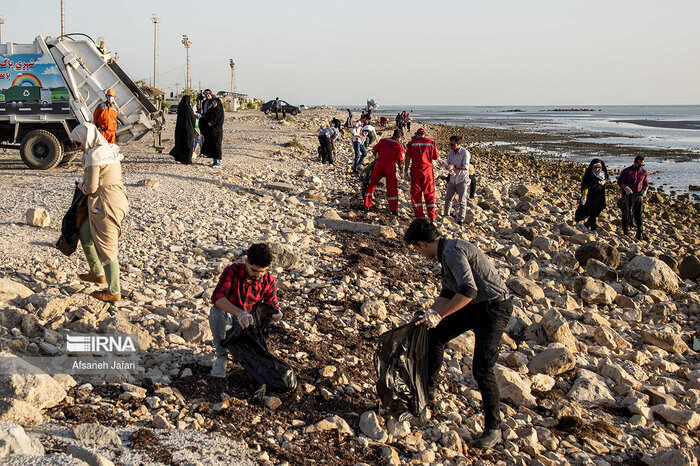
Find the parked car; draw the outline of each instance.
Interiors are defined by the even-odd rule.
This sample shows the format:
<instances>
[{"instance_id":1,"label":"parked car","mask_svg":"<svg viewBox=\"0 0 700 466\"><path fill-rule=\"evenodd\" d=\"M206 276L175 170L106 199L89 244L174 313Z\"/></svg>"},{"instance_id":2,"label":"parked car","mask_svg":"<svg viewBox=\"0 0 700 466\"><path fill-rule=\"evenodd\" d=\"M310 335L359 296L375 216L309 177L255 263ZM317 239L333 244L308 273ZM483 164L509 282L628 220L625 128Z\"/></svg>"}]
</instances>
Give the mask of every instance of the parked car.
<instances>
[{"instance_id":1,"label":"parked car","mask_svg":"<svg viewBox=\"0 0 700 466\"><path fill-rule=\"evenodd\" d=\"M173 104L175 105L171 105L168 110L168 114L177 114L178 106L177 104Z\"/></svg>"},{"instance_id":2,"label":"parked car","mask_svg":"<svg viewBox=\"0 0 700 466\"><path fill-rule=\"evenodd\" d=\"M295 116L300 112L300 108L292 105L286 102L287 101L280 100L282 105L282 109L288 113ZM275 111L275 100L273 99L261 105L261 109L265 114L269 114Z\"/></svg>"}]
</instances>

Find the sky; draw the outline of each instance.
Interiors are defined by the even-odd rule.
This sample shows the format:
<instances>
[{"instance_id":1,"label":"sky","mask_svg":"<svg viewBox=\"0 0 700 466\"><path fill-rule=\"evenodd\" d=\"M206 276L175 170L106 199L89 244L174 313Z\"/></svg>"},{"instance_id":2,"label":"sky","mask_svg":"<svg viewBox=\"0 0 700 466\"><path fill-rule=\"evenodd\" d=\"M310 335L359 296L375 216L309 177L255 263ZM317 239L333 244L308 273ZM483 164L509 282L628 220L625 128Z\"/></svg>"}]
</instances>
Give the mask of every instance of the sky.
<instances>
[{"instance_id":1,"label":"sky","mask_svg":"<svg viewBox=\"0 0 700 466\"><path fill-rule=\"evenodd\" d=\"M122 0L109 5L86 0L65 0L67 32L79 32L106 39L108 49L119 53L119 65L134 79L153 79L153 24L150 18L155 13L161 20L159 37L159 87L168 92L185 83L185 49L181 43L182 33L190 37L192 85L230 91L230 57L236 64L236 91L268 100L277 96L294 104L362 105L371 97L381 105L675 105L700 104L700 1L696 0L527 0L460 0L356 2L259 0L255 1L209 0L205 2L170 0ZM28 44L36 35L60 35L60 1L12 2L0 2L0 15L5 17L2 40Z\"/></svg>"}]
</instances>

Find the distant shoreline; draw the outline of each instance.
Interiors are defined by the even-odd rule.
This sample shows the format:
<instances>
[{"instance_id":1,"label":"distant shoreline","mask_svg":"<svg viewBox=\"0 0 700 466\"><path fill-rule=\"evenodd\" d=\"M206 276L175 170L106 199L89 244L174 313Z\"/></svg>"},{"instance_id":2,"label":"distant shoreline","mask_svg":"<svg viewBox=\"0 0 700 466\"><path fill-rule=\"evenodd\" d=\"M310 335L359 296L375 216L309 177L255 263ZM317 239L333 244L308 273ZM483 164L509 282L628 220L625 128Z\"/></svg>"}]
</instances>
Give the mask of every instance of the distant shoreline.
<instances>
[{"instance_id":1,"label":"distant shoreline","mask_svg":"<svg viewBox=\"0 0 700 466\"><path fill-rule=\"evenodd\" d=\"M690 120L683 121L655 120L642 119L640 120L612 120L616 123L626 123L641 126L662 128L692 130L700 130L700 121Z\"/></svg>"}]
</instances>

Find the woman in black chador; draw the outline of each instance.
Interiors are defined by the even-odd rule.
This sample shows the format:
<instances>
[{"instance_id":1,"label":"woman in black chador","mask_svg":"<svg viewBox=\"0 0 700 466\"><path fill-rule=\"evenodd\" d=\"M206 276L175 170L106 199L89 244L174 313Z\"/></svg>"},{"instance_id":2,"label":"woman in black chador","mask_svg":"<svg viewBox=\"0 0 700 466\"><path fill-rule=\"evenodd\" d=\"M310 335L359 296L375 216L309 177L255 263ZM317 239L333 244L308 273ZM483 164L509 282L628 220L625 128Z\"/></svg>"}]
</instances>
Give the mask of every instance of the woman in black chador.
<instances>
[{"instance_id":1,"label":"woman in black chador","mask_svg":"<svg viewBox=\"0 0 700 466\"><path fill-rule=\"evenodd\" d=\"M608 179L608 174L607 169L603 161L596 158L591 161L582 179L580 201L575 213L575 221L578 222L587 218L583 225L592 231L596 231L597 226L596 222L597 218L606 206L605 193L605 184Z\"/></svg>"},{"instance_id":2,"label":"woman in black chador","mask_svg":"<svg viewBox=\"0 0 700 466\"><path fill-rule=\"evenodd\" d=\"M183 164L191 164L194 144L195 124L195 116L192 108L190 104L190 96L185 94L182 98L178 106L174 138L175 142L174 148L170 151L170 155L177 161Z\"/></svg>"},{"instance_id":3,"label":"woman in black chador","mask_svg":"<svg viewBox=\"0 0 700 466\"><path fill-rule=\"evenodd\" d=\"M222 150L224 114L224 109L221 100L217 98L213 100L212 104L205 114L200 120L199 126L204 139L200 153L214 160L212 167L220 168L222 165Z\"/></svg>"}]
</instances>

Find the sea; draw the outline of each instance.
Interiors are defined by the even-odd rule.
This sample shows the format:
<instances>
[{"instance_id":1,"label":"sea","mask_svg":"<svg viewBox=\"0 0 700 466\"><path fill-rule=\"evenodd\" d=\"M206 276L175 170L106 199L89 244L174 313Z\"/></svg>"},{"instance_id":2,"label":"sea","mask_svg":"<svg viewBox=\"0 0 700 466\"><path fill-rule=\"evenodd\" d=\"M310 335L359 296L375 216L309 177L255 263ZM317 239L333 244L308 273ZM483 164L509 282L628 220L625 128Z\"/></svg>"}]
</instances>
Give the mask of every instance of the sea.
<instances>
[{"instance_id":1,"label":"sea","mask_svg":"<svg viewBox=\"0 0 700 466\"><path fill-rule=\"evenodd\" d=\"M648 157L645 161L652 183L657 186L663 186L666 192L687 193L691 185L700 185L700 105L666 106L578 106L380 106L374 113L378 115L388 115L390 122L399 111L410 111L413 120L427 123L495 128L542 132L554 135L567 135L585 133L587 137L575 140L604 144L652 149L684 150L688 157L668 157L660 156ZM590 154L577 154L573 148L569 151L547 154L533 149L533 153L545 158L567 159L586 164L590 161ZM606 165L617 170L632 164L630 157L610 156L605 156ZM700 192L696 191L690 193L697 198ZM335 108L354 108L345 106L339 106Z\"/></svg>"}]
</instances>

